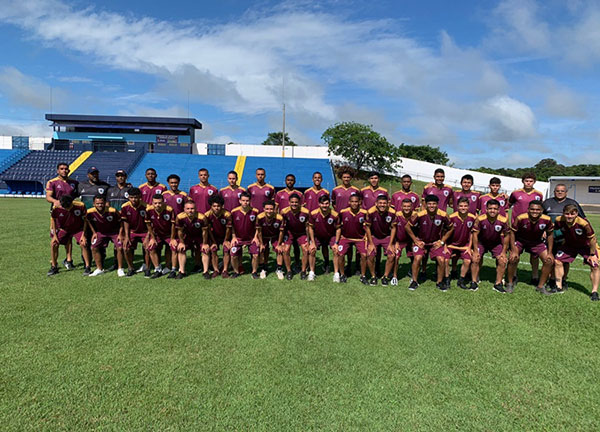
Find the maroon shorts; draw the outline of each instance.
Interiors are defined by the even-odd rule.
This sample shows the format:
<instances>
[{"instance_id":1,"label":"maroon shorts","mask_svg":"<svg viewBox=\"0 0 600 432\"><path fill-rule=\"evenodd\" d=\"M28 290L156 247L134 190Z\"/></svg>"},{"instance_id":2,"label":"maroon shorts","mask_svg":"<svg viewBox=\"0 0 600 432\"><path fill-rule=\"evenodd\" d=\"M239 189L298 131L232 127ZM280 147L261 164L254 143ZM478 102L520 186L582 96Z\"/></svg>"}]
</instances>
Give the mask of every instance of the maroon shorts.
<instances>
[{"instance_id":1,"label":"maroon shorts","mask_svg":"<svg viewBox=\"0 0 600 432\"><path fill-rule=\"evenodd\" d=\"M483 257L483 255L487 252L491 252L493 258L498 258L502 253L503 245L499 244L493 247L489 247L485 246L480 243L478 243L478 251L480 256Z\"/></svg>"},{"instance_id":2,"label":"maroon shorts","mask_svg":"<svg viewBox=\"0 0 600 432\"><path fill-rule=\"evenodd\" d=\"M201 248L203 244L202 242L202 238L192 238L186 237L184 242L183 242L186 251L191 250L199 249ZM177 244L181 244L180 240Z\"/></svg>"},{"instance_id":3,"label":"maroon shorts","mask_svg":"<svg viewBox=\"0 0 600 432\"><path fill-rule=\"evenodd\" d=\"M71 233L62 229L60 229L57 233L57 237L60 245L65 245L70 243L73 238L75 238L77 244L80 244L81 237L85 234L81 231L76 233Z\"/></svg>"},{"instance_id":4,"label":"maroon shorts","mask_svg":"<svg viewBox=\"0 0 600 432\"><path fill-rule=\"evenodd\" d=\"M111 241L118 249L122 248L122 244L118 237L118 234L105 235L98 232L95 241L96 242L92 241L91 248L104 248L108 246Z\"/></svg>"},{"instance_id":5,"label":"maroon shorts","mask_svg":"<svg viewBox=\"0 0 600 432\"><path fill-rule=\"evenodd\" d=\"M175 248L170 245L171 239L169 238L163 238L155 237L157 243L153 246L147 246L146 250L151 251L156 250L160 250L163 245L165 245L168 249L169 247L172 251L176 251L176 246Z\"/></svg>"},{"instance_id":6,"label":"maroon shorts","mask_svg":"<svg viewBox=\"0 0 600 432\"><path fill-rule=\"evenodd\" d=\"M291 245L295 242L300 246L308 244L308 240L306 235L305 234L297 236L292 235L294 234L286 233L284 236L283 243L286 245Z\"/></svg>"},{"instance_id":7,"label":"maroon shorts","mask_svg":"<svg viewBox=\"0 0 600 432\"><path fill-rule=\"evenodd\" d=\"M223 245L223 248L224 253L228 253L229 251L229 249L228 248L224 246L224 243L225 239L223 238L216 238L215 241L210 244L210 251L212 252L216 252L218 251L220 246Z\"/></svg>"},{"instance_id":8,"label":"maroon shorts","mask_svg":"<svg viewBox=\"0 0 600 432\"><path fill-rule=\"evenodd\" d=\"M333 249L335 249L335 236L330 237L332 238L323 238L315 237L315 245L317 249L321 247L322 245L326 245Z\"/></svg>"},{"instance_id":9,"label":"maroon shorts","mask_svg":"<svg viewBox=\"0 0 600 432\"><path fill-rule=\"evenodd\" d=\"M560 246L557 251L555 255L555 259L563 263L572 263L578 254L582 256L585 264L591 266L587 260L591 256L589 248L576 249L563 246ZM598 256L598 252L596 252L595 256Z\"/></svg>"},{"instance_id":10,"label":"maroon shorts","mask_svg":"<svg viewBox=\"0 0 600 432\"><path fill-rule=\"evenodd\" d=\"M520 255L525 249L525 251L530 253L532 256L536 257L538 256L545 251L547 251L547 247L545 243L540 243L533 245L523 245L521 242L517 241L515 243Z\"/></svg>"},{"instance_id":11,"label":"maroon shorts","mask_svg":"<svg viewBox=\"0 0 600 432\"><path fill-rule=\"evenodd\" d=\"M243 249L245 247L247 247L250 255L258 255L259 251L258 245L251 241L238 241L236 245L231 247L229 251L230 255L238 257L242 255Z\"/></svg>"},{"instance_id":12,"label":"maroon shorts","mask_svg":"<svg viewBox=\"0 0 600 432\"><path fill-rule=\"evenodd\" d=\"M379 239L375 237L372 237L372 238L375 248L380 247L382 247L387 256L391 256L390 257L395 255L395 252L389 252L388 250L388 246L390 241L390 237L389 236L382 239Z\"/></svg>"},{"instance_id":13,"label":"maroon shorts","mask_svg":"<svg viewBox=\"0 0 600 432\"><path fill-rule=\"evenodd\" d=\"M266 251L269 251L271 245L273 248L277 248L279 244L278 241L278 237L274 237L270 238L263 238L263 244L265 248Z\"/></svg>"},{"instance_id":14,"label":"maroon shorts","mask_svg":"<svg viewBox=\"0 0 600 432\"><path fill-rule=\"evenodd\" d=\"M138 243L142 242L142 246L143 245L148 235L148 233L137 233L131 232L129 235L130 246L129 246L128 250L135 250L137 247Z\"/></svg>"},{"instance_id":15,"label":"maroon shorts","mask_svg":"<svg viewBox=\"0 0 600 432\"><path fill-rule=\"evenodd\" d=\"M470 250L464 249L458 249L448 248L451 256L451 258L458 257L459 259L471 261L472 260L472 256L470 252Z\"/></svg>"},{"instance_id":16,"label":"maroon shorts","mask_svg":"<svg viewBox=\"0 0 600 432\"><path fill-rule=\"evenodd\" d=\"M408 247L408 243L402 243L396 242L395 247L396 250L395 255L398 258L400 258L402 254L402 249L406 249L407 253L406 251L407 256L412 256L412 249Z\"/></svg>"},{"instance_id":17,"label":"maroon shorts","mask_svg":"<svg viewBox=\"0 0 600 432\"><path fill-rule=\"evenodd\" d=\"M450 253L444 251L443 245L437 248L433 248L433 245L427 245L423 248L418 247L417 245L413 245L412 250L412 256L423 256L428 254L430 258L434 258L441 257L445 259L450 259Z\"/></svg>"},{"instance_id":18,"label":"maroon shorts","mask_svg":"<svg viewBox=\"0 0 600 432\"><path fill-rule=\"evenodd\" d=\"M344 238L342 237L339 242L337 248L338 254L342 256L346 255L351 245L354 245L359 253L359 254L363 255L367 255L367 241L364 239L356 240ZM374 255L374 252L370 255Z\"/></svg>"}]
</instances>

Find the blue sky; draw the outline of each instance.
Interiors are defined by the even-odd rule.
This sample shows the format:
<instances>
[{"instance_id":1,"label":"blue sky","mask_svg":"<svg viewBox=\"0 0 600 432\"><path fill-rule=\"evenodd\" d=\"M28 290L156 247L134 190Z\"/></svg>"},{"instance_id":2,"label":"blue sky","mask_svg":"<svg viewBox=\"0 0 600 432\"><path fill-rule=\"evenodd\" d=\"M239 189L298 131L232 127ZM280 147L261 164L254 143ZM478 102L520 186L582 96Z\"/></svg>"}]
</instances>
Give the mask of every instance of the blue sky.
<instances>
[{"instance_id":1,"label":"blue sky","mask_svg":"<svg viewBox=\"0 0 600 432\"><path fill-rule=\"evenodd\" d=\"M600 41L600 3L580 0L572 2L520 0L464 2L430 1L331 1L247 2L224 0L217 2L179 1L164 2L106 1L90 6L90 2L51 0L0 1L0 135L50 135L50 129L42 116L47 112L131 115L187 116L188 112L206 126L197 139L208 142L260 143L270 131L280 130L282 100L286 102L287 130L297 144L320 144L322 131L336 122L351 120L371 124L393 143L428 144L443 148L457 166L529 166L549 156L563 163L600 163L599 91Z\"/></svg>"}]
</instances>

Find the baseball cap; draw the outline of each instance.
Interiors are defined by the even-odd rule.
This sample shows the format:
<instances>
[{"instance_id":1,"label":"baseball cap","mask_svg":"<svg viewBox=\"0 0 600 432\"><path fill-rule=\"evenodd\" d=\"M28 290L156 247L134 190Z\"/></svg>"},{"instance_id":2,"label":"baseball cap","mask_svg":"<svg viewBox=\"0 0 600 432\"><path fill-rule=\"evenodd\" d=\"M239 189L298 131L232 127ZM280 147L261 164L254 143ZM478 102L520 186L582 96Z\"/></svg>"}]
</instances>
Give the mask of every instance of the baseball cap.
<instances>
[{"instance_id":1,"label":"baseball cap","mask_svg":"<svg viewBox=\"0 0 600 432\"><path fill-rule=\"evenodd\" d=\"M89 174L95 172L99 172L99 170L94 166L93 166L89 168L87 172Z\"/></svg>"},{"instance_id":2,"label":"baseball cap","mask_svg":"<svg viewBox=\"0 0 600 432\"><path fill-rule=\"evenodd\" d=\"M123 176L127 177L127 173L123 170L121 169L116 171L115 176L121 175L125 175Z\"/></svg>"}]
</instances>

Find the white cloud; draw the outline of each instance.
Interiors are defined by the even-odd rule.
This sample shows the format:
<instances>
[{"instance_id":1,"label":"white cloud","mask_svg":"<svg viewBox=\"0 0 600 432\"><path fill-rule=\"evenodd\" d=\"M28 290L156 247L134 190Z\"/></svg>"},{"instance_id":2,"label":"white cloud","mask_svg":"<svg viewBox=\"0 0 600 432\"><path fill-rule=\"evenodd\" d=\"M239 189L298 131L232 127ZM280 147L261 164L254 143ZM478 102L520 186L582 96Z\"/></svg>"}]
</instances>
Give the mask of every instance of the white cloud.
<instances>
[{"instance_id":1,"label":"white cloud","mask_svg":"<svg viewBox=\"0 0 600 432\"><path fill-rule=\"evenodd\" d=\"M486 101L482 108L485 116L490 125L489 138L496 141L511 141L525 139L533 137L537 134L535 116L529 106L508 96L497 96Z\"/></svg>"},{"instance_id":2,"label":"white cloud","mask_svg":"<svg viewBox=\"0 0 600 432\"><path fill-rule=\"evenodd\" d=\"M65 99L65 94L63 90L59 89L53 89L48 85L34 77L24 74L16 68L10 66L0 68L0 94L8 100L12 105L28 107L40 110L46 110L50 109L51 103L51 90L52 94L53 104L60 105Z\"/></svg>"}]
</instances>

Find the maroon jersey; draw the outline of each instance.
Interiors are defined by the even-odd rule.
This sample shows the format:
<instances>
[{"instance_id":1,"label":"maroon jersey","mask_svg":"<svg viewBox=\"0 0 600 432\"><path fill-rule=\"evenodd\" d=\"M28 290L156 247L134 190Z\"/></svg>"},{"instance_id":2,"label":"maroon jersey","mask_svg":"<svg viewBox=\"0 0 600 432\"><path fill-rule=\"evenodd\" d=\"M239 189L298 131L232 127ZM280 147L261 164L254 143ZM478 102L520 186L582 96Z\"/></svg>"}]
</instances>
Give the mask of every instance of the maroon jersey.
<instances>
[{"instance_id":1,"label":"maroon jersey","mask_svg":"<svg viewBox=\"0 0 600 432\"><path fill-rule=\"evenodd\" d=\"M251 241L255 235L256 221L259 211L255 208L250 207L246 213L240 205L231 212L233 232L239 241Z\"/></svg>"},{"instance_id":2,"label":"maroon jersey","mask_svg":"<svg viewBox=\"0 0 600 432\"><path fill-rule=\"evenodd\" d=\"M546 215L541 215L536 221L532 221L529 217L527 213L516 216L516 219L511 228L515 233L515 240L526 246L534 246L543 242L544 240L544 232L548 236L553 235L553 231L554 227L550 217Z\"/></svg>"},{"instance_id":3,"label":"maroon jersey","mask_svg":"<svg viewBox=\"0 0 600 432\"><path fill-rule=\"evenodd\" d=\"M368 210L375 205L378 197L382 195L389 199L389 195L387 189L380 187L376 188L378 189L373 189L370 185L361 189L362 203L362 208Z\"/></svg>"},{"instance_id":4,"label":"maroon jersey","mask_svg":"<svg viewBox=\"0 0 600 432\"><path fill-rule=\"evenodd\" d=\"M113 235L118 234L121 226L121 217L117 210L111 207L107 207L102 214L95 209L97 208L92 208L88 209L86 218L89 224L93 227L96 232L106 235Z\"/></svg>"},{"instance_id":5,"label":"maroon jersey","mask_svg":"<svg viewBox=\"0 0 600 432\"><path fill-rule=\"evenodd\" d=\"M239 200L242 192L245 192L245 189L243 187L239 186L235 189L230 186L219 189L219 194L224 200L224 208L229 212L240 205Z\"/></svg>"},{"instance_id":6,"label":"maroon jersey","mask_svg":"<svg viewBox=\"0 0 600 432\"><path fill-rule=\"evenodd\" d=\"M400 243L406 243L411 240L406 231L406 226L408 222L413 221L416 218L417 212L413 212L407 219L401 211L396 211L396 234L395 239Z\"/></svg>"},{"instance_id":7,"label":"maroon jersey","mask_svg":"<svg viewBox=\"0 0 600 432\"><path fill-rule=\"evenodd\" d=\"M555 225L555 229L560 229L564 235L565 243L564 243L566 247L577 250L589 248L591 239L595 237L594 231L590 223L584 218L577 216L573 224L569 225L563 215L561 215L556 218Z\"/></svg>"},{"instance_id":8,"label":"maroon jersey","mask_svg":"<svg viewBox=\"0 0 600 432\"><path fill-rule=\"evenodd\" d=\"M298 212L294 213L290 207L285 207L281 212L281 214L285 220L286 230L291 236L297 237L302 235L306 235L306 229L308 222L310 214L308 210L304 207L300 207Z\"/></svg>"},{"instance_id":9,"label":"maroon jersey","mask_svg":"<svg viewBox=\"0 0 600 432\"><path fill-rule=\"evenodd\" d=\"M464 248L470 244L472 230L476 219L476 215L468 213L463 221L458 212L455 213L451 214L449 218L453 228L453 233L449 245L459 248Z\"/></svg>"},{"instance_id":10,"label":"maroon jersey","mask_svg":"<svg viewBox=\"0 0 600 432\"><path fill-rule=\"evenodd\" d=\"M225 237L227 229L232 227L232 223L231 212L224 210L221 215L216 215L211 211L205 212L205 217L207 225L211 232L215 241L221 242L225 240Z\"/></svg>"},{"instance_id":11,"label":"maroon jersey","mask_svg":"<svg viewBox=\"0 0 600 432\"><path fill-rule=\"evenodd\" d=\"M322 213L320 208L314 210L310 213L309 222L308 221L309 226L313 227L315 238L322 239L330 239L335 236L337 227L339 226L339 214L334 210L330 210L330 212L326 214Z\"/></svg>"},{"instance_id":12,"label":"maroon jersey","mask_svg":"<svg viewBox=\"0 0 600 432\"><path fill-rule=\"evenodd\" d=\"M512 206L511 222L514 223L516 219L519 215L527 213L528 206L530 202L536 200L542 203L543 197L542 193L534 189L528 193L523 189L519 189L512 192L509 198L509 206Z\"/></svg>"},{"instance_id":13,"label":"maroon jersey","mask_svg":"<svg viewBox=\"0 0 600 432\"><path fill-rule=\"evenodd\" d=\"M154 206L151 205L146 208L146 223L150 223L155 235L156 236L162 239L171 238L172 228L175 218L173 210L170 206L165 205L160 213Z\"/></svg>"},{"instance_id":14,"label":"maroon jersey","mask_svg":"<svg viewBox=\"0 0 600 432\"><path fill-rule=\"evenodd\" d=\"M177 215L175 223L176 228L183 230L184 238L189 239L195 239L202 240L203 229L204 230L206 226L206 219L204 214L197 212L193 217L189 217L185 212L183 212Z\"/></svg>"},{"instance_id":15,"label":"maroon jersey","mask_svg":"<svg viewBox=\"0 0 600 432\"><path fill-rule=\"evenodd\" d=\"M451 228L451 224L448 216L445 211L438 209L433 217L430 217L426 210L420 210L412 221L409 221L409 225L412 229L413 227L418 231L414 234L427 245L431 245L442 238L444 231Z\"/></svg>"},{"instance_id":16,"label":"maroon jersey","mask_svg":"<svg viewBox=\"0 0 600 432\"><path fill-rule=\"evenodd\" d=\"M439 198L438 207L441 210L445 212L447 209L450 199L453 198L454 192L452 188L448 185L444 184L440 189L433 183L429 183L424 187L422 195L423 199L428 195L434 195Z\"/></svg>"},{"instance_id":17,"label":"maroon jersey","mask_svg":"<svg viewBox=\"0 0 600 432\"><path fill-rule=\"evenodd\" d=\"M354 195L361 196L359 189L353 186L346 188L342 185L335 187L332 191L332 196L331 196L334 209L339 213L345 209L349 206L349 201L350 197Z\"/></svg>"},{"instance_id":18,"label":"maroon jersey","mask_svg":"<svg viewBox=\"0 0 600 432\"><path fill-rule=\"evenodd\" d=\"M205 186L201 184L198 184L191 187L189 193L189 197L195 202L197 211L203 213L203 214L210 209L208 202L209 198L214 195L218 194L217 188L211 185ZM239 199L236 203L236 206L239 205Z\"/></svg>"},{"instance_id":19,"label":"maroon jersey","mask_svg":"<svg viewBox=\"0 0 600 432\"><path fill-rule=\"evenodd\" d=\"M79 182L70 178L65 181L59 177L55 177L47 182L46 187L46 192L50 192L52 197L55 199L59 199L63 196L67 195L72 197L76 197L77 195L78 186Z\"/></svg>"},{"instance_id":20,"label":"maroon jersey","mask_svg":"<svg viewBox=\"0 0 600 432\"><path fill-rule=\"evenodd\" d=\"M397 212L402 210L402 201L407 198L411 200L412 204L412 209L413 211L420 207L420 198L418 194L412 191L406 192L402 190L394 193L391 198L393 207L394 206Z\"/></svg>"},{"instance_id":21,"label":"maroon jersey","mask_svg":"<svg viewBox=\"0 0 600 432\"><path fill-rule=\"evenodd\" d=\"M473 232L477 234L478 243L483 245L486 249L491 250L498 245L502 243L504 238L510 230L507 217L500 215L494 220L490 220L484 213L477 218L474 225Z\"/></svg>"},{"instance_id":22,"label":"maroon jersey","mask_svg":"<svg viewBox=\"0 0 600 432\"><path fill-rule=\"evenodd\" d=\"M377 208L374 206L368 210L369 220L371 231L372 236L378 239L383 239L390 236L392 227L396 225L396 213L394 209L390 208L384 213L380 213Z\"/></svg>"},{"instance_id":23,"label":"maroon jersey","mask_svg":"<svg viewBox=\"0 0 600 432\"><path fill-rule=\"evenodd\" d=\"M359 209L357 213L353 213L349 207L339 213L341 232L342 237L352 240L362 240L366 234L365 226L369 225L369 219L368 212L363 209Z\"/></svg>"},{"instance_id":24,"label":"maroon jersey","mask_svg":"<svg viewBox=\"0 0 600 432\"><path fill-rule=\"evenodd\" d=\"M496 196L494 196L490 193L479 196L479 208L480 214L485 214L487 211L486 205L489 200L496 199L499 203L499 214L506 217L509 204L509 200L506 194L500 193Z\"/></svg>"},{"instance_id":25,"label":"maroon jersey","mask_svg":"<svg viewBox=\"0 0 600 432\"><path fill-rule=\"evenodd\" d=\"M87 212L84 204L75 200L70 208L56 207L52 208L51 216L55 221L55 230L63 230L69 233L74 234L82 231Z\"/></svg>"},{"instance_id":26,"label":"maroon jersey","mask_svg":"<svg viewBox=\"0 0 600 432\"><path fill-rule=\"evenodd\" d=\"M183 212L185 204L188 200L188 196L185 192L181 191L175 193L171 190L168 190L162 193L166 204L172 208L176 216Z\"/></svg>"},{"instance_id":27,"label":"maroon jersey","mask_svg":"<svg viewBox=\"0 0 600 432\"><path fill-rule=\"evenodd\" d=\"M152 204L152 197L156 194L161 194L168 189L163 184L157 183L152 186L146 182L140 185L139 188L142 194L142 200L148 204Z\"/></svg>"},{"instance_id":28,"label":"maroon jersey","mask_svg":"<svg viewBox=\"0 0 600 432\"><path fill-rule=\"evenodd\" d=\"M284 218L279 214L275 214L272 218L268 218L265 212L263 212L258 215L257 220L257 229L260 228L261 234L263 241L268 239L269 240L278 239L280 232L284 230L285 225Z\"/></svg>"},{"instance_id":29,"label":"maroon jersey","mask_svg":"<svg viewBox=\"0 0 600 432\"><path fill-rule=\"evenodd\" d=\"M251 196L250 203L252 207L261 211L264 209L264 201L275 199L275 191L274 187L266 183L262 187L256 183L252 183L254 184L249 185L247 189Z\"/></svg>"},{"instance_id":30,"label":"maroon jersey","mask_svg":"<svg viewBox=\"0 0 600 432\"><path fill-rule=\"evenodd\" d=\"M453 205L454 212L458 211L458 200L463 197L466 197L469 201L469 207L468 212L475 216L479 210L479 200L481 193L476 191L470 191L466 192L462 190L454 192Z\"/></svg>"},{"instance_id":31,"label":"maroon jersey","mask_svg":"<svg viewBox=\"0 0 600 432\"><path fill-rule=\"evenodd\" d=\"M282 189L276 193L275 197L275 201L280 211L289 206L289 197L294 193L300 196L300 204L303 205L303 195L301 191L295 190L289 191L286 189Z\"/></svg>"},{"instance_id":32,"label":"maroon jersey","mask_svg":"<svg viewBox=\"0 0 600 432\"><path fill-rule=\"evenodd\" d=\"M142 201L137 208L132 205L131 202L128 202L123 205L121 209L121 219L129 224L130 232L138 234L145 233L147 232L147 226L145 221L146 215L146 211L147 205Z\"/></svg>"},{"instance_id":33,"label":"maroon jersey","mask_svg":"<svg viewBox=\"0 0 600 432\"><path fill-rule=\"evenodd\" d=\"M322 188L318 190L313 186L304 192L304 206L311 212L319 207L319 203L318 201L320 197L326 195L330 195L327 189Z\"/></svg>"}]
</instances>

